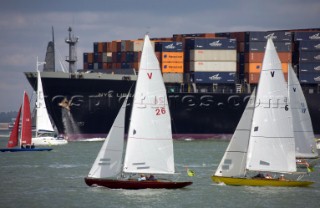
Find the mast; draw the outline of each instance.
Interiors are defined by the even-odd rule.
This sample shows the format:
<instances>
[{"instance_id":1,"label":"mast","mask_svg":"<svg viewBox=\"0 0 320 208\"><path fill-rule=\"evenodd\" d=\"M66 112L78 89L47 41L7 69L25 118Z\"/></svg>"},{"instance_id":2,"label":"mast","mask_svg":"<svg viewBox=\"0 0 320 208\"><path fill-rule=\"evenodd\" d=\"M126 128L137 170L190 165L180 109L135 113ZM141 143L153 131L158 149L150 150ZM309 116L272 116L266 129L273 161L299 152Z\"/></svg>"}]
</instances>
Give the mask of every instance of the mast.
<instances>
[{"instance_id":1,"label":"mast","mask_svg":"<svg viewBox=\"0 0 320 208\"><path fill-rule=\"evenodd\" d=\"M39 62L38 60L38 56L37 58L36 68L37 74L37 92L36 109L36 127L38 127L38 124L39 120L37 115L38 115L39 108L40 104L39 97L40 97L39 92L39 86L41 83L41 88L42 86L41 80L39 68L40 65L44 65L47 63L45 62ZM38 129L36 129L36 137L38 137ZM41 96L43 96L42 94Z\"/></svg>"},{"instance_id":2,"label":"mast","mask_svg":"<svg viewBox=\"0 0 320 208\"><path fill-rule=\"evenodd\" d=\"M25 113L24 108L25 102L24 104L25 98L24 100L25 94L25 90L23 96L23 97L22 101L23 100L21 107L21 112L22 110L21 115L22 115L21 119L22 117L21 121L22 119L20 131L20 136L18 144L18 147L21 147L22 143L23 145L22 141L23 131L22 131L24 127L23 117Z\"/></svg>"},{"instance_id":3,"label":"mast","mask_svg":"<svg viewBox=\"0 0 320 208\"><path fill-rule=\"evenodd\" d=\"M77 59L76 52L76 45L78 41L78 37L75 37L72 33L72 29L70 26L68 29L69 33L69 37L68 38L67 37L65 41L69 46L69 56L66 57L66 60L69 64L69 73L71 73L75 71L76 69L76 63Z\"/></svg>"},{"instance_id":4,"label":"mast","mask_svg":"<svg viewBox=\"0 0 320 208\"><path fill-rule=\"evenodd\" d=\"M55 46L54 33L54 29L52 25L52 36L53 50L53 56L52 54L53 60L53 65L52 63L53 67L53 71L55 71Z\"/></svg>"}]
</instances>

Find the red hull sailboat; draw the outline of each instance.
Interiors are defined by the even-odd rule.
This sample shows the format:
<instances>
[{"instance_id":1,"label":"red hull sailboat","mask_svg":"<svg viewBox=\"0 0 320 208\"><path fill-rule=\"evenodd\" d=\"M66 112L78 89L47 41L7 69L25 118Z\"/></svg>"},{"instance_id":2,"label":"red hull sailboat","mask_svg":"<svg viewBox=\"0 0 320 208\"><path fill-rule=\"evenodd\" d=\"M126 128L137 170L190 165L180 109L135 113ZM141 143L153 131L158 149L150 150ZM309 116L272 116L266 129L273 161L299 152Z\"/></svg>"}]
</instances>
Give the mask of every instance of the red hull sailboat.
<instances>
[{"instance_id":1,"label":"red hull sailboat","mask_svg":"<svg viewBox=\"0 0 320 208\"><path fill-rule=\"evenodd\" d=\"M159 180L151 181L145 180L147 181L127 180L114 180L108 179L90 178L86 177L85 179L85 183L89 186L102 186L107 187L111 189L148 189L146 188L153 189L174 189L183 188L192 184L192 182L181 182L165 181Z\"/></svg>"},{"instance_id":2,"label":"red hull sailboat","mask_svg":"<svg viewBox=\"0 0 320 208\"><path fill-rule=\"evenodd\" d=\"M158 61L154 53L149 37L146 35L143 48L138 78L135 89L134 102L132 108L128 138L125 154L124 153L124 143L125 113L129 92L113 124L108 136L103 144L93 165L88 175L85 179L85 183L89 186L101 186L113 189L176 189L185 187L191 185L193 182L174 181L161 179L150 178L153 174L171 176L175 174L171 121L165 87L163 81ZM141 174L141 178L135 179L132 176ZM144 177L144 173L149 175L149 180Z\"/></svg>"}]
</instances>

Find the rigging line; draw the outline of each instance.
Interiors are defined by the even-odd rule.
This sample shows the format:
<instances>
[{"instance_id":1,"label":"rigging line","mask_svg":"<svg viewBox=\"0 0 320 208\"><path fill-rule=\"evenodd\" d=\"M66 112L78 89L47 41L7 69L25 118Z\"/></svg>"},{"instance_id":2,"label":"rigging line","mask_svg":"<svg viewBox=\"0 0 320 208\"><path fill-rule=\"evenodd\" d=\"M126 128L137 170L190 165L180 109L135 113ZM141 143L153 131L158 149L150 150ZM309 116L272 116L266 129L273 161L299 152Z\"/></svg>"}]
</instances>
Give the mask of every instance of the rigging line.
<instances>
[{"instance_id":1,"label":"rigging line","mask_svg":"<svg viewBox=\"0 0 320 208\"><path fill-rule=\"evenodd\" d=\"M177 132L177 128L175 123L175 120L173 119L173 117L171 117L171 124L172 124L172 127L173 127L172 134L173 134L173 132ZM174 130L174 131L173 131Z\"/></svg>"},{"instance_id":2,"label":"rigging line","mask_svg":"<svg viewBox=\"0 0 320 208\"><path fill-rule=\"evenodd\" d=\"M59 58L58 56L58 60L60 64L61 68L62 71L66 73L66 69L65 71L66 67L66 65L60 60L64 60L63 59L59 49L57 48L55 43L54 42L55 46L55 50L57 51Z\"/></svg>"}]
</instances>

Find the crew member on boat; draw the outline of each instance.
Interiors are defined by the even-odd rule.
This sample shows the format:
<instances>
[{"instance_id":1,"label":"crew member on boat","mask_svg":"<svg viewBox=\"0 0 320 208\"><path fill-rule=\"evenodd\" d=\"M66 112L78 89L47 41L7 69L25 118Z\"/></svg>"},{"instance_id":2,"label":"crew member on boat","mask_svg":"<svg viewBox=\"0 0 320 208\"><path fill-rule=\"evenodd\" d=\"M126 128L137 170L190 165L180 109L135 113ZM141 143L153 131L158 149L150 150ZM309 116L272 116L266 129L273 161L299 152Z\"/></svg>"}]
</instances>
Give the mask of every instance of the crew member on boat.
<instances>
[{"instance_id":1,"label":"crew member on boat","mask_svg":"<svg viewBox=\"0 0 320 208\"><path fill-rule=\"evenodd\" d=\"M141 174L139 178L138 177L138 181L146 181L146 178L144 174Z\"/></svg>"},{"instance_id":2,"label":"crew member on boat","mask_svg":"<svg viewBox=\"0 0 320 208\"><path fill-rule=\"evenodd\" d=\"M267 179L272 179L272 176L271 175L267 173L265 177Z\"/></svg>"},{"instance_id":3,"label":"crew member on boat","mask_svg":"<svg viewBox=\"0 0 320 208\"><path fill-rule=\"evenodd\" d=\"M282 181L286 181L286 180L283 174L281 174L278 180Z\"/></svg>"},{"instance_id":4,"label":"crew member on boat","mask_svg":"<svg viewBox=\"0 0 320 208\"><path fill-rule=\"evenodd\" d=\"M264 174L259 172L258 174L253 177L254 178L265 178Z\"/></svg>"},{"instance_id":5,"label":"crew member on boat","mask_svg":"<svg viewBox=\"0 0 320 208\"><path fill-rule=\"evenodd\" d=\"M155 181L157 179L154 177L155 176L151 174L147 179L149 181Z\"/></svg>"}]
</instances>

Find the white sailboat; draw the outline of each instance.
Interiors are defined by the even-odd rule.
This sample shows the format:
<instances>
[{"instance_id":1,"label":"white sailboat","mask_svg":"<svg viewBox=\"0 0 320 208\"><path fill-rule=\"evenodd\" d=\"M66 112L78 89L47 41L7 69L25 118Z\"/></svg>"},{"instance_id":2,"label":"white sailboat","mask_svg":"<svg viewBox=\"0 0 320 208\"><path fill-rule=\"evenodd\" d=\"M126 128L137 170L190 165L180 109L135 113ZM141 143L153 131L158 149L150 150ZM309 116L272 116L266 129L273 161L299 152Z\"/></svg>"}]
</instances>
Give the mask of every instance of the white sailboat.
<instances>
[{"instance_id":1,"label":"white sailboat","mask_svg":"<svg viewBox=\"0 0 320 208\"><path fill-rule=\"evenodd\" d=\"M293 126L296 148L296 158L317 158L318 154L316 150L316 145L314 133L310 116L306 101L301 87L299 81L296 76L290 64L289 66L288 75L288 81L289 99L292 112L293 122Z\"/></svg>"},{"instance_id":2,"label":"white sailboat","mask_svg":"<svg viewBox=\"0 0 320 208\"><path fill-rule=\"evenodd\" d=\"M288 97L287 84L284 78L280 61L273 43L272 39L268 39L263 64L256 96L255 103L249 102L226 151L218 168L212 178L215 183L224 183L230 185L269 186L307 186L313 183L309 181L291 180L287 180L272 178L257 178L250 175L260 173L269 173L274 175L281 174L286 174L291 175L296 173L296 157L294 133L292 126L292 113L288 101ZM251 97L253 101L254 92Z\"/></svg>"},{"instance_id":3,"label":"white sailboat","mask_svg":"<svg viewBox=\"0 0 320 208\"><path fill-rule=\"evenodd\" d=\"M95 185L104 186L110 188L137 189L152 188L165 188L172 189L181 188L192 184L192 182L176 182L168 180L152 180L138 181L137 179L121 177L118 177L122 175L149 174L151 175L156 174L171 175L175 174L174 161L173 144L171 128L171 119L166 92L159 64L148 36L147 34L145 37L138 76L133 103L124 161L122 167L122 151L124 132L124 109L126 102L123 105L112 127L111 131L102 147L100 152L89 174L85 179L86 184L90 186Z\"/></svg>"},{"instance_id":4,"label":"white sailboat","mask_svg":"<svg viewBox=\"0 0 320 208\"><path fill-rule=\"evenodd\" d=\"M68 141L62 137L57 137L52 124L49 117L45 103L43 90L41 76L39 70L37 69L37 91L36 112L36 136L32 139L33 143L37 146L42 146L42 145L46 146L51 145L63 145L68 143ZM39 62L37 62L37 66L39 66Z\"/></svg>"},{"instance_id":5,"label":"white sailboat","mask_svg":"<svg viewBox=\"0 0 320 208\"><path fill-rule=\"evenodd\" d=\"M297 162L298 166L302 167L307 165L308 167L314 160L318 158L318 154L316 144L314 133L310 116L307 104L301 87L298 79L289 63L288 74L288 86L289 100L292 113L292 118L294 135L295 141Z\"/></svg>"}]
</instances>

